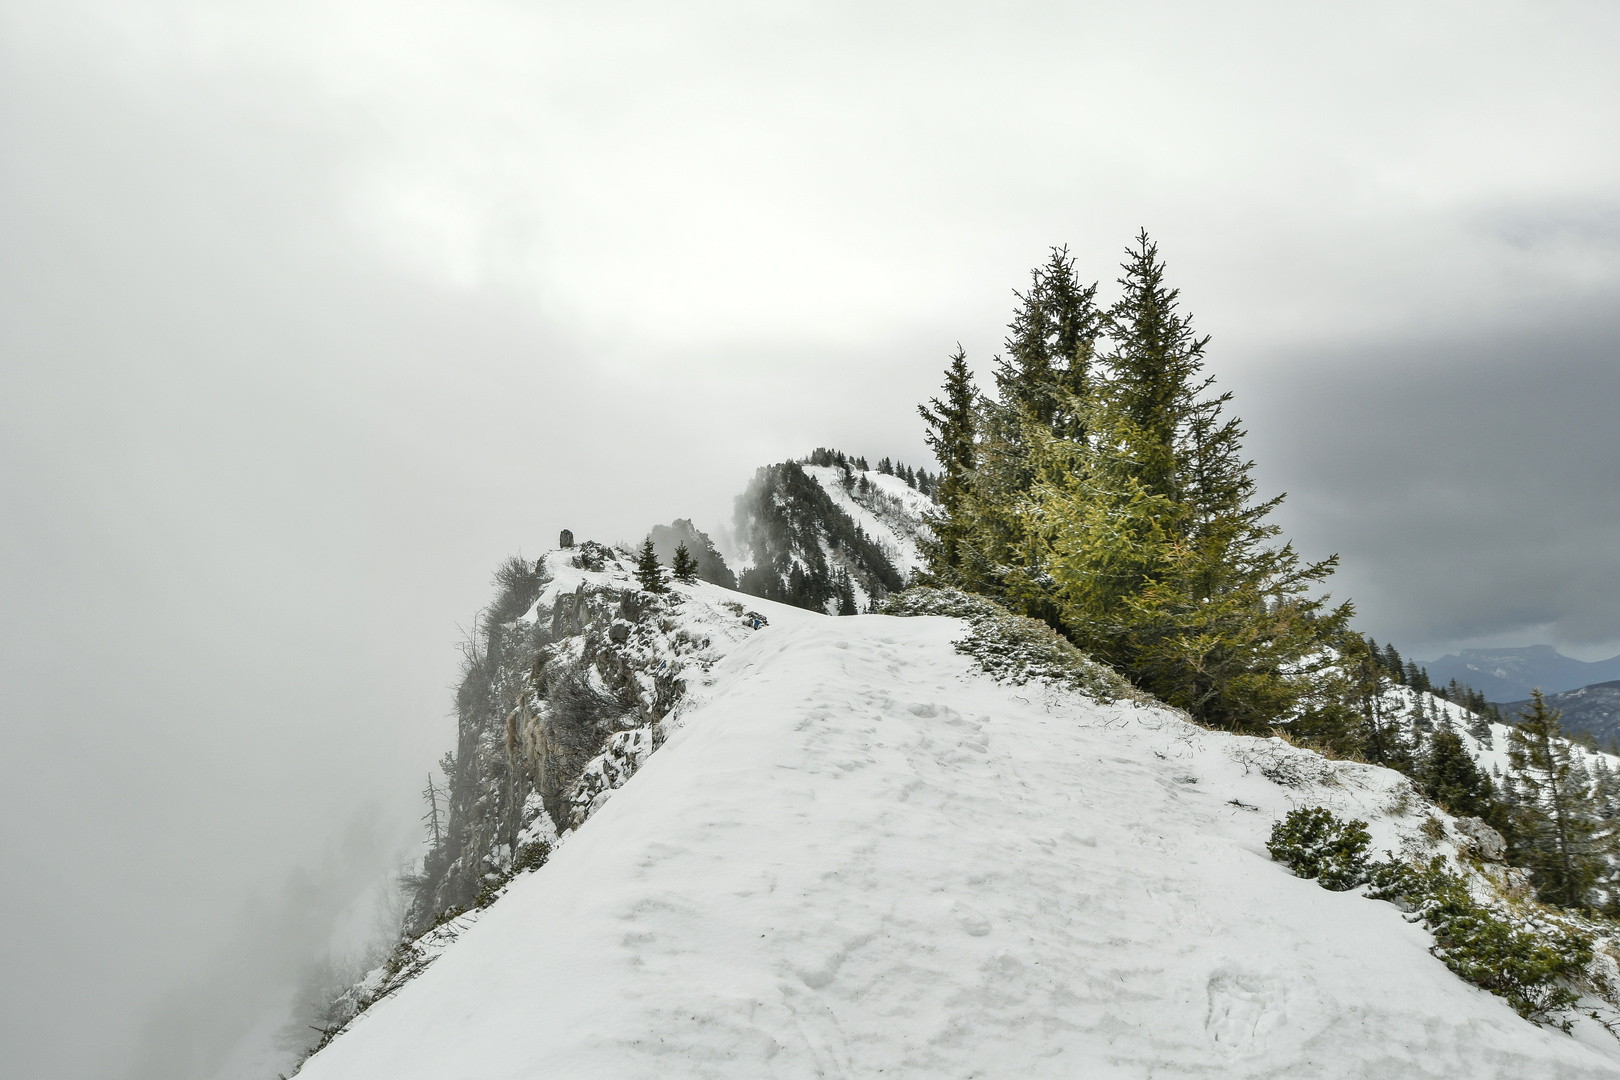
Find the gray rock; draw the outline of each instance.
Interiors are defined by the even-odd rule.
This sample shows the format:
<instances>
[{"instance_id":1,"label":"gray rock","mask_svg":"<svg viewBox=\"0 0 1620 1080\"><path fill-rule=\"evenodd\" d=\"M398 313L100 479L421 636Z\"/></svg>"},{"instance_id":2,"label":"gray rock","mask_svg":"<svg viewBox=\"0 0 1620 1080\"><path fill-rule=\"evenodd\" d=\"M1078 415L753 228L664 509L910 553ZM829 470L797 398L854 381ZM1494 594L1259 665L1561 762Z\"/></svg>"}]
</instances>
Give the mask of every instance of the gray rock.
<instances>
[{"instance_id":1,"label":"gray rock","mask_svg":"<svg viewBox=\"0 0 1620 1080\"><path fill-rule=\"evenodd\" d=\"M631 629L628 624L621 622L616 622L610 626L608 635L610 640L616 644L624 644L629 638Z\"/></svg>"},{"instance_id":2,"label":"gray rock","mask_svg":"<svg viewBox=\"0 0 1620 1080\"><path fill-rule=\"evenodd\" d=\"M574 536L571 530L564 529L560 531L559 542L559 547L565 549L574 547Z\"/></svg>"},{"instance_id":3,"label":"gray rock","mask_svg":"<svg viewBox=\"0 0 1620 1080\"><path fill-rule=\"evenodd\" d=\"M1467 817L1457 819L1455 824L1457 832L1463 837L1471 851L1482 859L1498 862L1505 860L1506 846L1504 837L1496 830L1478 818Z\"/></svg>"}]
</instances>

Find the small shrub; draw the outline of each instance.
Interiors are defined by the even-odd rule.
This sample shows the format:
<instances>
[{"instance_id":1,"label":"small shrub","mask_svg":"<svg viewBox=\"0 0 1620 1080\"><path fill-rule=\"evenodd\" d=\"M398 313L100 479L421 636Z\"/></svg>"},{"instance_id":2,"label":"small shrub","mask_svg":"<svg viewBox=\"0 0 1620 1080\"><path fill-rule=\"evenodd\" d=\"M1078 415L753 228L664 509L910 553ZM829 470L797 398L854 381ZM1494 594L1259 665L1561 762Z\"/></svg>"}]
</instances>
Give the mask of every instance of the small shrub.
<instances>
[{"instance_id":1,"label":"small shrub","mask_svg":"<svg viewBox=\"0 0 1620 1080\"><path fill-rule=\"evenodd\" d=\"M1430 951L1458 976L1507 1000L1521 1016L1539 1024L1548 1022L1568 1032L1570 1020L1559 1020L1581 997L1569 984L1580 982L1593 958L1591 941L1571 928L1545 921L1532 922L1495 911L1474 900L1464 880L1446 869L1443 858L1437 856L1423 869L1395 861L1381 862L1372 867L1370 897L1397 901L1413 910L1412 920L1421 920L1436 938Z\"/></svg>"},{"instance_id":2,"label":"small shrub","mask_svg":"<svg viewBox=\"0 0 1620 1080\"><path fill-rule=\"evenodd\" d=\"M487 907L497 899L511 877L507 874L493 872L485 875L481 889L475 901L474 906L480 909Z\"/></svg>"},{"instance_id":3,"label":"small shrub","mask_svg":"<svg viewBox=\"0 0 1620 1080\"><path fill-rule=\"evenodd\" d=\"M1368 862L1365 853L1370 840L1363 821L1343 821L1321 807L1293 811L1274 826L1268 850L1302 877L1315 877L1325 888L1344 890L1366 882L1368 897L1390 901L1410 912L1409 921L1421 921L1435 938L1430 952L1461 978L1505 999L1521 1016L1539 1024L1552 1024L1567 1032L1572 1023L1565 1017L1581 996L1577 990L1593 957L1592 942L1575 928L1553 921L1524 919L1475 901L1464 879L1447 869L1444 857L1436 856L1425 867L1393 859Z\"/></svg>"},{"instance_id":4,"label":"small shrub","mask_svg":"<svg viewBox=\"0 0 1620 1080\"><path fill-rule=\"evenodd\" d=\"M1288 865L1298 877L1316 879L1320 885L1333 891L1343 891L1353 888L1367 880L1368 864L1366 853L1371 841L1365 821L1342 821L1323 807L1293 810L1285 818L1274 825L1267 848L1273 859Z\"/></svg>"},{"instance_id":5,"label":"small shrub","mask_svg":"<svg viewBox=\"0 0 1620 1080\"><path fill-rule=\"evenodd\" d=\"M1040 621L1012 613L990 599L952 589L914 587L886 598L880 609L883 614L906 617L937 615L963 619L970 625L968 634L953 643L957 651L973 658L980 668L999 681L1020 685L1036 680L1069 688L1100 701L1146 700L1146 696L1111 668L1088 657L1065 638Z\"/></svg>"},{"instance_id":6,"label":"small shrub","mask_svg":"<svg viewBox=\"0 0 1620 1080\"><path fill-rule=\"evenodd\" d=\"M511 871L513 875L526 871L539 869L547 862L550 852L550 845L544 841L534 841L521 846L513 863Z\"/></svg>"}]
</instances>

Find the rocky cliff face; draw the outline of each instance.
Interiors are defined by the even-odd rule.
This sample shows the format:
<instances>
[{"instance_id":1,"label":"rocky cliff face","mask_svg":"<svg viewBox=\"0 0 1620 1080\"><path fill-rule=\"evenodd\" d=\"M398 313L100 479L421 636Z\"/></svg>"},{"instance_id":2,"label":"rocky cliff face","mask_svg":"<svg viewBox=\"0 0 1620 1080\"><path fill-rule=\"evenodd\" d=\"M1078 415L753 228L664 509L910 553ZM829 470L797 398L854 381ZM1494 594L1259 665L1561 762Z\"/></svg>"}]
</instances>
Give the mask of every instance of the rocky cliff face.
<instances>
[{"instance_id":1,"label":"rocky cliff face","mask_svg":"<svg viewBox=\"0 0 1620 1080\"><path fill-rule=\"evenodd\" d=\"M444 760L448 814L417 881L408 929L418 936L447 915L476 906L517 867L543 859L558 837L579 826L663 744L664 722L683 698L693 677L700 677L736 643L770 620L735 593L701 582L649 593L636 582L629 554L591 541L550 552L531 566L509 563L496 580L502 589L464 649L466 659L457 695L458 749Z\"/></svg>"}]
</instances>

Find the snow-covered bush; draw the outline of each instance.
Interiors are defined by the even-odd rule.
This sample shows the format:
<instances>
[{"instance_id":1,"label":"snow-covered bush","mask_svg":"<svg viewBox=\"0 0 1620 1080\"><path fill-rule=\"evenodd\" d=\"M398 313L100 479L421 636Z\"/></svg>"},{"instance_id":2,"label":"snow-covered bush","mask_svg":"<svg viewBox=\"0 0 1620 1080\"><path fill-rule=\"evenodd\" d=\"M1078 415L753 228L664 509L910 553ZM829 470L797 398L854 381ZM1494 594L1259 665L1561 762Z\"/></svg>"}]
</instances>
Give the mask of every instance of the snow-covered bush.
<instances>
[{"instance_id":1,"label":"snow-covered bush","mask_svg":"<svg viewBox=\"0 0 1620 1080\"><path fill-rule=\"evenodd\" d=\"M1314 807L1291 811L1286 818L1274 825L1267 848L1272 858L1289 866L1298 877L1316 879L1322 887L1335 891L1346 891L1366 881L1368 870L1367 852L1371 839L1365 822L1358 820L1343 821L1324 808Z\"/></svg>"},{"instance_id":2,"label":"snow-covered bush","mask_svg":"<svg viewBox=\"0 0 1620 1080\"><path fill-rule=\"evenodd\" d=\"M1611 995L1588 974L1594 958L1592 941L1566 919L1495 907L1476 898L1465 879L1447 868L1444 857L1438 855L1425 865L1415 865L1396 859L1369 861L1366 853L1371 840L1364 821L1340 819L1322 807L1295 810L1274 825L1268 849L1273 858L1290 866L1298 876L1316 879L1323 887L1341 892L1366 883L1369 898L1391 901L1409 912L1408 921L1421 922L1435 937L1430 952L1460 977L1505 999L1524 1018L1569 1030L1569 1011L1580 1001L1582 987L1607 1000Z\"/></svg>"},{"instance_id":3,"label":"snow-covered bush","mask_svg":"<svg viewBox=\"0 0 1620 1080\"><path fill-rule=\"evenodd\" d=\"M1394 860L1372 864L1369 876L1371 898L1392 900L1412 910L1411 921L1422 921L1436 939L1430 951L1460 977L1506 999L1524 1018L1569 1030L1570 1020L1560 1017L1581 999L1576 987L1586 981L1586 972L1593 959L1592 942L1576 928L1555 917L1536 918L1506 910L1495 910L1475 899L1463 878L1445 868L1444 858L1436 857L1425 867L1416 867Z\"/></svg>"},{"instance_id":4,"label":"snow-covered bush","mask_svg":"<svg viewBox=\"0 0 1620 1080\"><path fill-rule=\"evenodd\" d=\"M888 597L880 609L883 614L906 617L936 615L964 619L969 625L969 634L954 643L958 651L973 658L982 669L1000 681L1021 685L1033 680L1053 683L1076 690L1099 701L1142 700L1146 697L1115 671L1083 654L1066 639L1041 621L1014 614L988 598L951 589L914 587Z\"/></svg>"}]
</instances>

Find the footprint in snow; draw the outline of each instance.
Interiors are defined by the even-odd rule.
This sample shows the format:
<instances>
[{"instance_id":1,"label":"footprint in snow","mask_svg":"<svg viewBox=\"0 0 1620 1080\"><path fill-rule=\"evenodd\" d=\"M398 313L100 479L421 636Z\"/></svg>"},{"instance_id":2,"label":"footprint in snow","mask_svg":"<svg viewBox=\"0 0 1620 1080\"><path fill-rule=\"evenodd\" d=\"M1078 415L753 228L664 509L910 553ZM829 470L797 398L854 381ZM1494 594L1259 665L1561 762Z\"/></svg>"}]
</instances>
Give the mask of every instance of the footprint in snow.
<instances>
[{"instance_id":1,"label":"footprint in snow","mask_svg":"<svg viewBox=\"0 0 1620 1080\"><path fill-rule=\"evenodd\" d=\"M987 918L978 911L970 906L958 901L953 906L952 911L962 928L971 936L980 937L988 935L991 930L991 924Z\"/></svg>"},{"instance_id":2,"label":"footprint in snow","mask_svg":"<svg viewBox=\"0 0 1620 1080\"><path fill-rule=\"evenodd\" d=\"M1224 970L1211 975L1207 988L1209 1007L1206 1019L1206 1031L1217 1045L1230 1051L1264 1047L1266 1035L1285 1020L1285 991L1273 978L1248 972Z\"/></svg>"}]
</instances>

